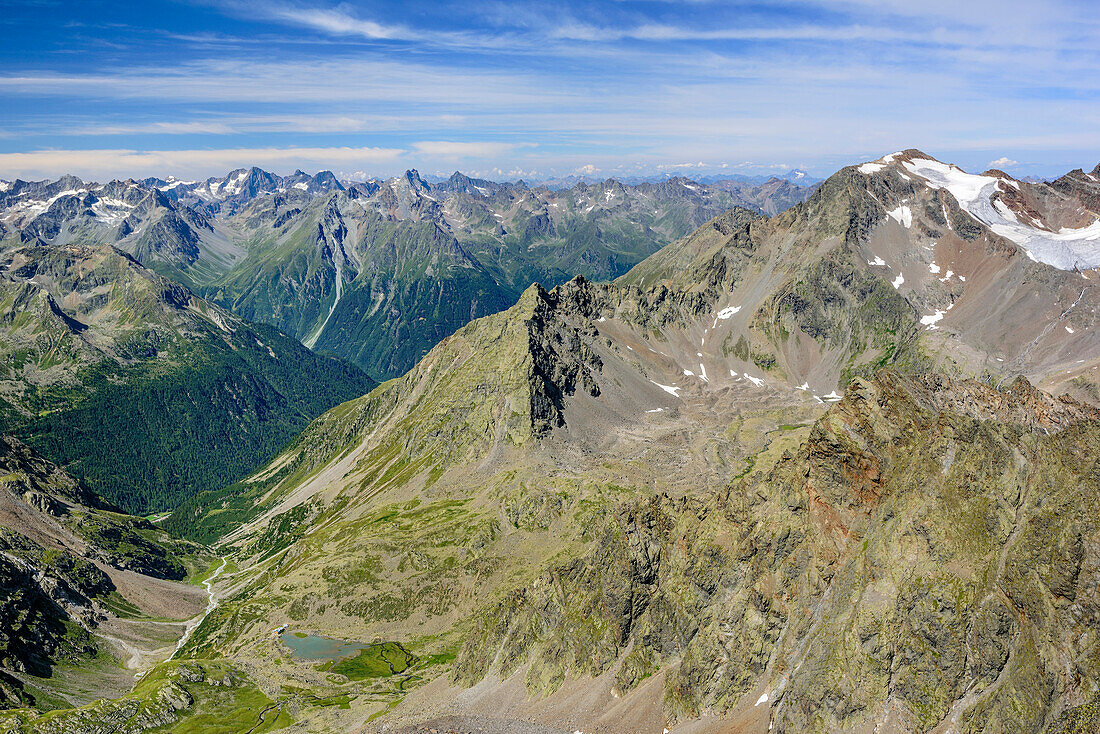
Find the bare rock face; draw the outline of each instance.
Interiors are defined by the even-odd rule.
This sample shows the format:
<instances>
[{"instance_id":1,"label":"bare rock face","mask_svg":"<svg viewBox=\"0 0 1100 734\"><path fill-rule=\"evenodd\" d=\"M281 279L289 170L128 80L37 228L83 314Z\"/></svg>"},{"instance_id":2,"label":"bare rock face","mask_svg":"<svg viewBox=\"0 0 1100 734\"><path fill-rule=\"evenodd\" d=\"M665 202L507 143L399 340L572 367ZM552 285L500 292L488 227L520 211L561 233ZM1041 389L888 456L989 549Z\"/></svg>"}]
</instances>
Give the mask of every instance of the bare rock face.
<instances>
[{"instance_id":1,"label":"bare rock face","mask_svg":"<svg viewBox=\"0 0 1100 734\"><path fill-rule=\"evenodd\" d=\"M1073 631L1100 618L1100 530L1094 521L1100 505L1100 473L1092 447L1100 440L1100 412L1070 400L1052 398L1020 380L1004 390L935 375L882 374L850 384L845 397L817 422L803 446L766 474L749 475L719 493L693 498L658 497L626 504L621 511L590 529L591 552L515 592L480 617L457 662L456 679L470 685L491 671L504 678L527 664L526 684L531 691L549 695L568 679L614 670L623 695L659 668L666 670L664 705L669 720L727 713L745 707L766 691L773 731L802 732L860 729L889 715L905 731L930 731L952 716L970 731L1039 732L1100 685L1094 645Z\"/></svg>"},{"instance_id":2,"label":"bare rock face","mask_svg":"<svg viewBox=\"0 0 1100 734\"><path fill-rule=\"evenodd\" d=\"M530 337L529 346L531 357L531 414L534 431L539 434L564 423L565 398L572 395L579 389L594 397L600 395L595 376L602 367L602 361L587 341L596 335L593 330L586 334L578 327L568 323L554 312L561 310L564 314L585 310L586 304L568 297L555 298L536 285L537 301L528 323Z\"/></svg>"}]
</instances>

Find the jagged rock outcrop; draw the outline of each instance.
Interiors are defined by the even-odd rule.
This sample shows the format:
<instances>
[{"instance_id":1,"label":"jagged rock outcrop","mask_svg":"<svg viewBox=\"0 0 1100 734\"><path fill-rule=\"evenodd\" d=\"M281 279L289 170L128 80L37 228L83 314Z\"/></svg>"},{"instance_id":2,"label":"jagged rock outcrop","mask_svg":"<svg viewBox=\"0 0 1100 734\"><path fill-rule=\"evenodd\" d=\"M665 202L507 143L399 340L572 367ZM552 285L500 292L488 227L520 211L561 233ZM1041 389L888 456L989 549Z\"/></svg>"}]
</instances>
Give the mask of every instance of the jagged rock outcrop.
<instances>
[{"instance_id":1,"label":"jagged rock outcrop","mask_svg":"<svg viewBox=\"0 0 1100 734\"><path fill-rule=\"evenodd\" d=\"M613 670L623 693L660 668L666 671L664 707L669 720L732 712L765 691L775 732L843 731L888 721L898 730L929 731L950 717L966 732L1040 732L1064 710L1091 696L1099 685L1095 642L1077 633L1100 617L1096 513L1100 506L1100 474L1090 448L1100 437L1100 410L1042 394L1022 380L1002 391L972 382L881 372L873 381L855 380L842 400L816 424L804 445L766 474L748 475L717 495L632 502L607 521L588 529L592 552L547 574L481 615L457 662L456 679L469 686L490 671L505 678L528 664L525 683L544 696L569 679Z\"/></svg>"}]
</instances>

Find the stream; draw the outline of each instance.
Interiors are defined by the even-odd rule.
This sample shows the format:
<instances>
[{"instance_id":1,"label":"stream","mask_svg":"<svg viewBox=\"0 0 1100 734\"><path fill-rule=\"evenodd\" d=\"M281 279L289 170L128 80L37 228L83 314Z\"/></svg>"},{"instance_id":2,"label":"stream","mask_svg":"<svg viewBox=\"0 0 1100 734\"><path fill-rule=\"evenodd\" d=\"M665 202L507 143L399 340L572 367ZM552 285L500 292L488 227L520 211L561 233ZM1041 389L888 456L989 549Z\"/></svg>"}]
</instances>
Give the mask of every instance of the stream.
<instances>
[{"instance_id":1,"label":"stream","mask_svg":"<svg viewBox=\"0 0 1100 734\"><path fill-rule=\"evenodd\" d=\"M177 643L175 649L172 654L168 659L172 659L176 656L186 643L194 631L217 606L217 600L212 588L213 583L223 571L227 565L228 559L223 556L221 564L215 572L208 578L203 583L208 595L208 604L203 613L193 618L187 622L184 634Z\"/></svg>"}]
</instances>

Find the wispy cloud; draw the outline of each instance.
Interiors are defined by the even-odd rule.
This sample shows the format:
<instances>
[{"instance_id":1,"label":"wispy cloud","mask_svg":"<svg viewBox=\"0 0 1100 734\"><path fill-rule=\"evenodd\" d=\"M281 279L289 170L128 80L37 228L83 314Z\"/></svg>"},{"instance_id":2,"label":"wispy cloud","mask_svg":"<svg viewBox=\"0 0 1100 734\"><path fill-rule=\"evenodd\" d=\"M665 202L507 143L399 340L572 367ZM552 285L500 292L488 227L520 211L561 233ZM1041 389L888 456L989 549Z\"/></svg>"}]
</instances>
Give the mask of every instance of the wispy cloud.
<instances>
[{"instance_id":1,"label":"wispy cloud","mask_svg":"<svg viewBox=\"0 0 1100 734\"><path fill-rule=\"evenodd\" d=\"M389 131L393 130L451 128L464 122L462 115L444 114L394 114L321 115L309 114L240 115L204 115L204 119L191 122L160 121L117 123L91 123L75 124L65 121L38 123L34 128L56 134L87 136L125 136L149 134L163 136L204 134L227 135L266 133L286 133L317 134Z\"/></svg>"},{"instance_id":2,"label":"wispy cloud","mask_svg":"<svg viewBox=\"0 0 1100 734\"><path fill-rule=\"evenodd\" d=\"M413 143L414 150L423 155L446 159L453 159L458 158L465 159L491 157L505 155L523 147L533 147L532 144L526 144L474 141L476 142L446 141L422 141Z\"/></svg>"},{"instance_id":3,"label":"wispy cloud","mask_svg":"<svg viewBox=\"0 0 1100 734\"><path fill-rule=\"evenodd\" d=\"M299 8L290 6L274 5L266 7L267 11L274 19L337 35L357 36L371 40L412 39L418 36L409 29L396 25L386 25L370 20L358 18L342 7L334 8ZM250 4L252 8L264 8L264 4Z\"/></svg>"},{"instance_id":4,"label":"wispy cloud","mask_svg":"<svg viewBox=\"0 0 1100 734\"><path fill-rule=\"evenodd\" d=\"M214 171L225 171L242 166L257 165L288 172L296 168L317 170L345 166L381 165L398 160L406 151L399 149L334 147L330 148L236 148L232 149L152 150L103 149L87 150L45 150L0 154L0 169L5 177L50 177L61 171L94 178L142 176L175 174L184 176L205 175Z\"/></svg>"},{"instance_id":5,"label":"wispy cloud","mask_svg":"<svg viewBox=\"0 0 1100 734\"><path fill-rule=\"evenodd\" d=\"M404 101L421 103L481 106L544 101L555 94L551 78L536 83L536 75L492 70L465 70L441 68L422 63L350 58L334 58L310 63L295 61L264 63L249 59L202 59L169 67L150 67L83 73L31 72L0 75L0 90L35 97L62 95L87 99L128 99L231 103L326 102L345 101L382 102Z\"/></svg>"},{"instance_id":6,"label":"wispy cloud","mask_svg":"<svg viewBox=\"0 0 1100 734\"><path fill-rule=\"evenodd\" d=\"M234 127L222 122L204 122L200 121L184 122L159 121L139 124L107 125L88 125L71 127L67 128L67 133L75 135L127 135L134 134L179 135L207 134L222 135L234 132Z\"/></svg>"},{"instance_id":7,"label":"wispy cloud","mask_svg":"<svg viewBox=\"0 0 1100 734\"><path fill-rule=\"evenodd\" d=\"M605 172L649 170L691 162L697 171L753 160L753 171L776 165L810 166L817 174L864 156L915 146L975 168L998 156L1095 166L1100 129L1100 25L1086 4L1072 0L1039 3L941 0L801 0L790 4L563 1L552 8L528 2L269 0L190 0L195 20L148 29L151 20L174 15L133 11L125 25L84 26L69 37L54 27L56 53L37 39L0 49L0 152L34 159L0 158L0 177L21 165L95 166L125 174L124 165L164 164L187 164L172 148L207 152L193 157L216 170L245 161L235 151L380 150L400 152L354 164L327 152L314 166L385 173L401 166L471 166L484 171L573 170L591 165ZM95 149L101 145L124 151L115 162ZM23 23L27 35L52 20L44 13L39 24ZM292 154L269 152L278 166ZM124 40L108 53L99 43ZM121 3L103 12L125 12Z\"/></svg>"}]
</instances>

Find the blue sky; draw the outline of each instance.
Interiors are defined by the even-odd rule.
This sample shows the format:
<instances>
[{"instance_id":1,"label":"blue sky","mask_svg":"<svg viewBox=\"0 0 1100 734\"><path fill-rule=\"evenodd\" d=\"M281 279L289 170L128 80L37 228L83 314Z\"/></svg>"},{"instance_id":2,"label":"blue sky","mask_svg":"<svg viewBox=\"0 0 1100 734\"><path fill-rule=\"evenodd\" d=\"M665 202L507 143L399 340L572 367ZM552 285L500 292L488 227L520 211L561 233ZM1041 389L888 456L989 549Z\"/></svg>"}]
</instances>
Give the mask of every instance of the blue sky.
<instances>
[{"instance_id":1,"label":"blue sky","mask_svg":"<svg viewBox=\"0 0 1100 734\"><path fill-rule=\"evenodd\" d=\"M1100 19L1094 0L1051 2L924 0L851 0L840 2L617 1L533 3L485 1L323 2L312 0L111 3L2 0L0 9L0 178L37 178L71 172L94 179L160 174L200 178L251 163L279 172L328 168L342 174L390 175L414 166L426 174L461 170L500 179L570 174L775 173L798 167L819 175L902 148L915 147L974 171L997 164L1017 175L1051 175L1100 162Z\"/></svg>"}]
</instances>

